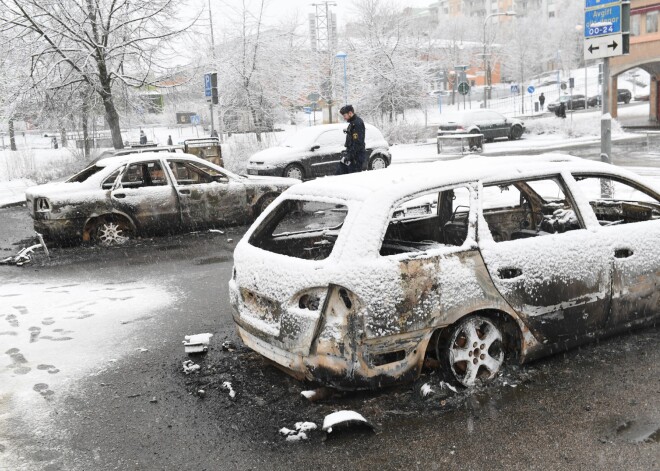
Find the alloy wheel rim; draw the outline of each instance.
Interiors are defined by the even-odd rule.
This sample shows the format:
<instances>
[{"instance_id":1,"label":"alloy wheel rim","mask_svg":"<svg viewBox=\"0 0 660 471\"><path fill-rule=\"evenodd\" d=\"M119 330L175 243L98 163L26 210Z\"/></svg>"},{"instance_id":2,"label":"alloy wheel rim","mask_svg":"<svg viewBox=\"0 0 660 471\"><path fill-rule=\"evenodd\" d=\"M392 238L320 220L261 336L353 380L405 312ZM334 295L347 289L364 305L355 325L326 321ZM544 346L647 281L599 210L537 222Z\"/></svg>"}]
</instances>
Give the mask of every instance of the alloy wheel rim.
<instances>
[{"instance_id":1,"label":"alloy wheel rim","mask_svg":"<svg viewBox=\"0 0 660 471\"><path fill-rule=\"evenodd\" d=\"M467 320L452 336L449 351L449 361L452 372L457 380L466 387L472 386L479 380L485 380L492 379L499 372L504 360L504 354L502 346L502 336L498 328L490 320L476 318Z\"/></svg>"},{"instance_id":2,"label":"alloy wheel rim","mask_svg":"<svg viewBox=\"0 0 660 471\"><path fill-rule=\"evenodd\" d=\"M127 242L129 238L126 234L126 231L122 227L122 226L113 222L106 222L100 226L98 233L98 238L102 244L107 246L112 245L118 245L123 244Z\"/></svg>"}]
</instances>

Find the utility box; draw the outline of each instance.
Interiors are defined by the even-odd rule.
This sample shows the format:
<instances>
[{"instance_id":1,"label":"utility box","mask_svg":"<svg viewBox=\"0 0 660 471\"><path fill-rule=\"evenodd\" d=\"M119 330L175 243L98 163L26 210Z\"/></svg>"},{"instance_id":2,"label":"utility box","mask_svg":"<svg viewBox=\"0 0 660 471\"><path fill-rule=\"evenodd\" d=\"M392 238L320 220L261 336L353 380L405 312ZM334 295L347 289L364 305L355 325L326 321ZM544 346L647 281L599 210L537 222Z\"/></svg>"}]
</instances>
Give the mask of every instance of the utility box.
<instances>
[{"instance_id":1,"label":"utility box","mask_svg":"<svg viewBox=\"0 0 660 471\"><path fill-rule=\"evenodd\" d=\"M212 137L208 138L190 139L184 141L184 152L190 154L194 155L200 158L222 167L224 166L222 155L221 146L219 138Z\"/></svg>"}]
</instances>

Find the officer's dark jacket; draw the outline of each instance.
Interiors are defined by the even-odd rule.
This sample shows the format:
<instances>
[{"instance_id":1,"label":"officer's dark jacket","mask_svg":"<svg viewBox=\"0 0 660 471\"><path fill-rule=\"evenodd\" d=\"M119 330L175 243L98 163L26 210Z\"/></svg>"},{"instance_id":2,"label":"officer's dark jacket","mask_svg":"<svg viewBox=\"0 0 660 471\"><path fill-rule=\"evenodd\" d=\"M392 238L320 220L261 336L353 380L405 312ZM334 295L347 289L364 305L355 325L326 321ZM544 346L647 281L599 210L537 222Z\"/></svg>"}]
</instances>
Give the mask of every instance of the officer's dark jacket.
<instances>
[{"instance_id":1,"label":"officer's dark jacket","mask_svg":"<svg viewBox=\"0 0 660 471\"><path fill-rule=\"evenodd\" d=\"M355 115L349 120L349 124L346 130L346 137L345 146L349 159L360 163L364 161L365 145L365 126L363 121L359 116Z\"/></svg>"}]
</instances>

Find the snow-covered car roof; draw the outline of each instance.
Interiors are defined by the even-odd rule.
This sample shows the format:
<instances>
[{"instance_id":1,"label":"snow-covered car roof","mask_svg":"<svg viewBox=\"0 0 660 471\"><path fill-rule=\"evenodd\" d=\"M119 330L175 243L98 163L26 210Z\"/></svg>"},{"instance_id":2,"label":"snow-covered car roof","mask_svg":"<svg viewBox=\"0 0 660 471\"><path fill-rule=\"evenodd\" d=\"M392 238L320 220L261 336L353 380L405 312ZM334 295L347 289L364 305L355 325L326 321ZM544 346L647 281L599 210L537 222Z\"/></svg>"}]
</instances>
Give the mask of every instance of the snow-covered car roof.
<instances>
[{"instance_id":1,"label":"snow-covered car roof","mask_svg":"<svg viewBox=\"0 0 660 471\"><path fill-rule=\"evenodd\" d=\"M290 135L283 140L281 145L287 147L304 147L316 140L319 135L325 132L335 130L345 130L348 124L349 123L344 122L342 123L337 123L313 126L302 129ZM377 131L379 138L382 133L374 126L368 123L365 123L365 128L370 132Z\"/></svg>"},{"instance_id":2,"label":"snow-covered car roof","mask_svg":"<svg viewBox=\"0 0 660 471\"><path fill-rule=\"evenodd\" d=\"M417 191L466 182L477 182L488 183L543 174L556 174L564 171L603 172L624 177L639 178L635 174L611 165L562 154L547 154L539 156L521 156L490 158L487 157L421 164L395 166L375 172L364 172L337 177L319 179L294 186L285 193L289 195L301 195L361 201L369 199L388 205Z\"/></svg>"}]
</instances>

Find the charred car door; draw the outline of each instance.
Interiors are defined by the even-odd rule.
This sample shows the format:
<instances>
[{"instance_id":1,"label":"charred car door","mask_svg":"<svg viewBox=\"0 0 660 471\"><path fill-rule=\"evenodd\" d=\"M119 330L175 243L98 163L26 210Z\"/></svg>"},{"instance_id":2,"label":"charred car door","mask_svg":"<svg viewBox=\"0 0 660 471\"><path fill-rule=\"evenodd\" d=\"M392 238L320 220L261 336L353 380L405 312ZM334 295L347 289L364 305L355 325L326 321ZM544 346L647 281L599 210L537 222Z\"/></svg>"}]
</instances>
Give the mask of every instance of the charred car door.
<instances>
[{"instance_id":1,"label":"charred car door","mask_svg":"<svg viewBox=\"0 0 660 471\"><path fill-rule=\"evenodd\" d=\"M345 141L345 133L340 129L335 129L322 133L316 140L314 147L319 146L312 154L310 162L310 166L315 177L318 177L335 174L337 164L341 158L341 152L345 149L344 145Z\"/></svg>"},{"instance_id":2,"label":"charred car door","mask_svg":"<svg viewBox=\"0 0 660 471\"><path fill-rule=\"evenodd\" d=\"M611 285L609 250L605 244L584 228L584 224L562 180L558 177L512 181L481 187L480 194L483 209L479 222L479 246L494 285L510 306L518 312L536 336L542 338L548 345L570 343L605 326L609 309ZM511 191L520 193L520 208L499 208L498 201ZM506 216L509 211L518 216L523 214L515 228L511 224L512 218Z\"/></svg>"},{"instance_id":3,"label":"charred car door","mask_svg":"<svg viewBox=\"0 0 660 471\"><path fill-rule=\"evenodd\" d=\"M155 159L147 161L132 163L126 166L121 176L118 184L111 192L111 201L113 210L128 215L133 221L139 230L146 233L163 232L180 224L179 209L175 191L166 174L160 160Z\"/></svg>"},{"instance_id":4,"label":"charred car door","mask_svg":"<svg viewBox=\"0 0 660 471\"><path fill-rule=\"evenodd\" d=\"M620 328L629 324L651 318L660 314L660 252L658 248L660 240L660 195L638 183L614 179L608 175L574 174L580 193L586 197L601 227L596 235L609 247L608 257L612 265L612 297L610 314L608 325L613 328Z\"/></svg>"},{"instance_id":5,"label":"charred car door","mask_svg":"<svg viewBox=\"0 0 660 471\"><path fill-rule=\"evenodd\" d=\"M183 225L188 228L195 229L221 224L226 224L238 222L245 220L247 216L247 199L245 185L232 179L220 171L202 163L185 160L168 159L168 165L173 176L176 190L179 200Z\"/></svg>"}]
</instances>

